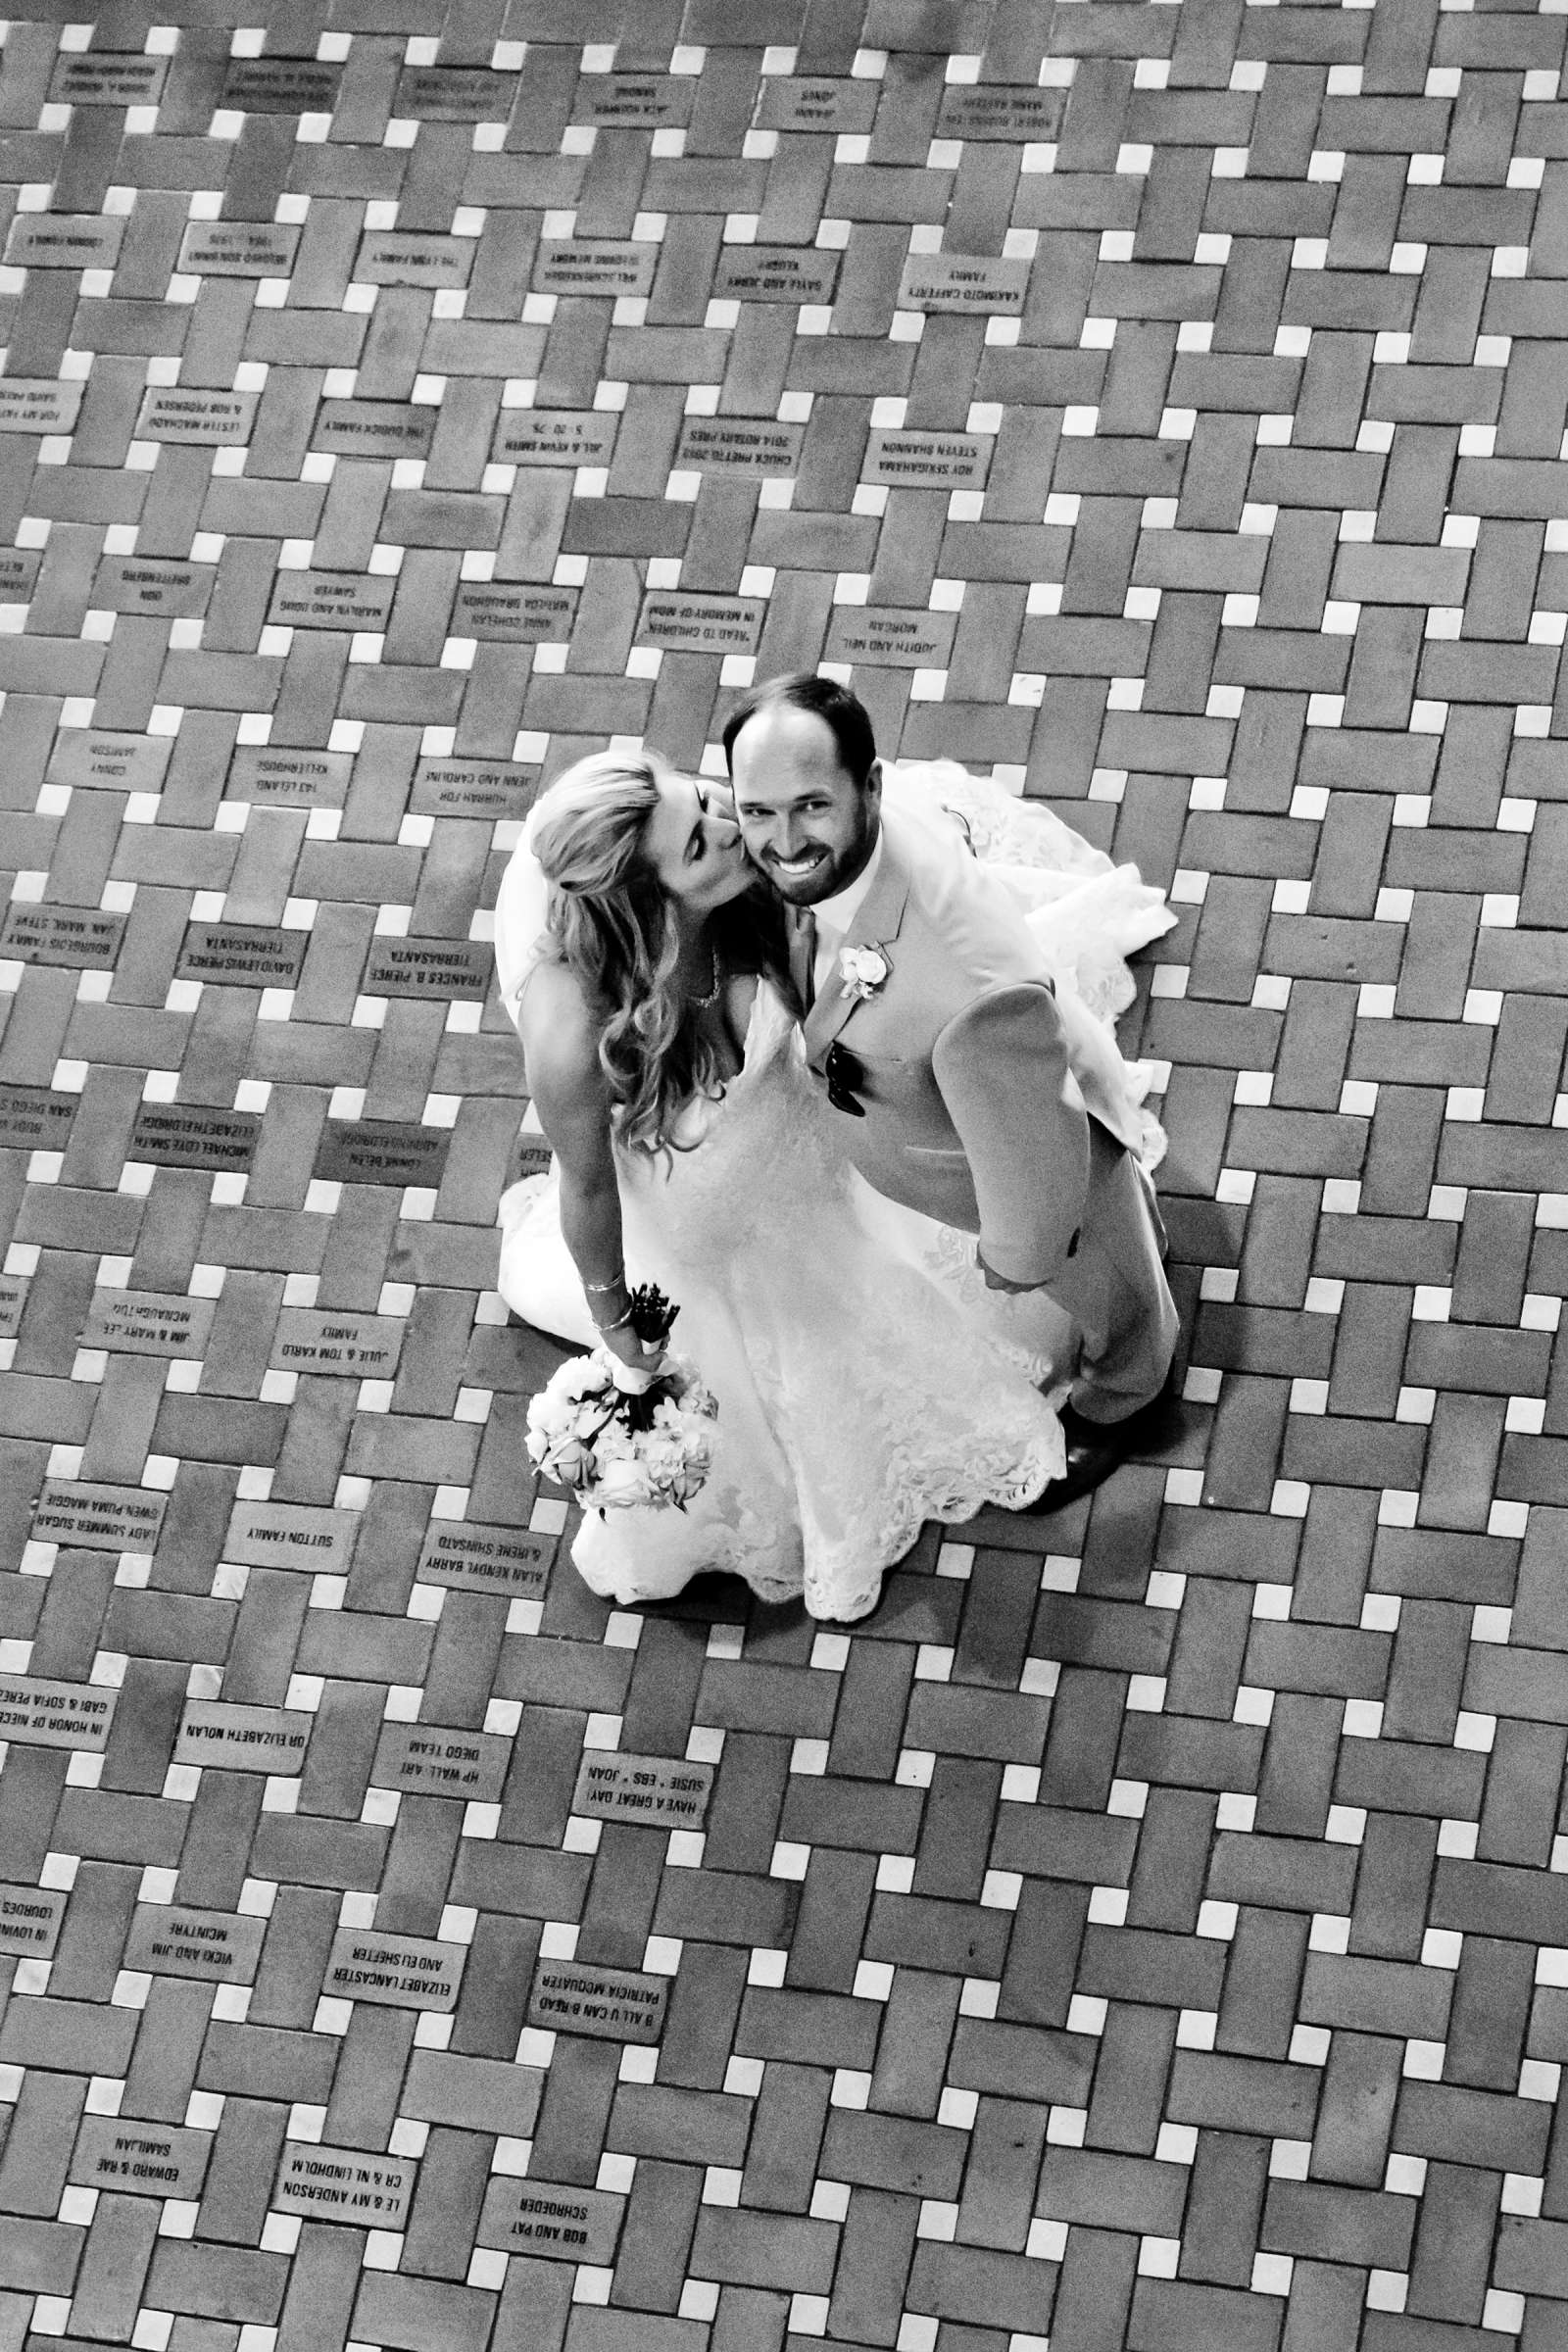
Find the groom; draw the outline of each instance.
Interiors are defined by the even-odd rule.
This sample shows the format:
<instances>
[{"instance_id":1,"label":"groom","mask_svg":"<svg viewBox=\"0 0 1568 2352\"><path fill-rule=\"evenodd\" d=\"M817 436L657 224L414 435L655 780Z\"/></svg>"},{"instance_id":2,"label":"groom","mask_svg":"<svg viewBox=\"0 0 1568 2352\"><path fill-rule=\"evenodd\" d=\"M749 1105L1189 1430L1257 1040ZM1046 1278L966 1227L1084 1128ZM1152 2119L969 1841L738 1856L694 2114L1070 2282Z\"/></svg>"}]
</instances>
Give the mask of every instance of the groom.
<instances>
[{"instance_id":1,"label":"groom","mask_svg":"<svg viewBox=\"0 0 1568 2352\"><path fill-rule=\"evenodd\" d=\"M1071 1400L1060 1411L1068 1465L1038 1506L1052 1510L1100 1484L1135 1439L1133 1416L1159 1395L1171 1365L1178 1321L1162 1268L1164 1240L1113 1042L1076 1001L1058 997L1019 907L956 835L882 805L882 772L867 712L848 687L805 673L770 680L745 697L723 731L737 812L749 856L784 903L808 1062L840 1113L847 1154L876 1191L975 1237L986 1284L1002 1292L1045 1291L1073 1317L1083 1341Z\"/></svg>"}]
</instances>

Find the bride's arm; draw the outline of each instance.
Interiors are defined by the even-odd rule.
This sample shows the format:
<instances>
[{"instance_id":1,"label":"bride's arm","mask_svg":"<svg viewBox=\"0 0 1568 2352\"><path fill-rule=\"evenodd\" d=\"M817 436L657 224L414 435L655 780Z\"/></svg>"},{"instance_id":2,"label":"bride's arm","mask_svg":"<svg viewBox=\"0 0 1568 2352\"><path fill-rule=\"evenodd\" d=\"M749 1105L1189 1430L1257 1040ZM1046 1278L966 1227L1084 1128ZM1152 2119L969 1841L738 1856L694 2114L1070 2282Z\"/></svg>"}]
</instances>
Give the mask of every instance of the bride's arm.
<instances>
[{"instance_id":1,"label":"bride's arm","mask_svg":"<svg viewBox=\"0 0 1568 2352\"><path fill-rule=\"evenodd\" d=\"M605 1347L627 1365L645 1372L658 1363L662 1348L645 1348L626 1320L631 1297L624 1276L619 1190L612 1143L612 1098L597 1054L598 1025L569 973L544 965L533 973L519 1005L519 1025L534 1106L558 1161L561 1232L584 1287L590 1313Z\"/></svg>"}]
</instances>

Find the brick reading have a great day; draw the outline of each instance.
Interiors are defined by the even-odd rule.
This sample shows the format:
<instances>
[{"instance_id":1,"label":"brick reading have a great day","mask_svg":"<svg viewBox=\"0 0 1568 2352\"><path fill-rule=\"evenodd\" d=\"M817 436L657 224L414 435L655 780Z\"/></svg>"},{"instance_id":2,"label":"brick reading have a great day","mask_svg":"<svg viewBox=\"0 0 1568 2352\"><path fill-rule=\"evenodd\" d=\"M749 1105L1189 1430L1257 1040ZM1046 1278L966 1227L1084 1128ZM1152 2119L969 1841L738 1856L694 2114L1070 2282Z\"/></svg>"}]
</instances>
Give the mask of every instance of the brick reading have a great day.
<instances>
[{"instance_id":1,"label":"brick reading have a great day","mask_svg":"<svg viewBox=\"0 0 1568 2352\"><path fill-rule=\"evenodd\" d=\"M714 1776L711 1766L673 1762L659 1756L588 1753L578 1768L573 1803L576 1813L607 1819L696 1827L702 1822Z\"/></svg>"}]
</instances>

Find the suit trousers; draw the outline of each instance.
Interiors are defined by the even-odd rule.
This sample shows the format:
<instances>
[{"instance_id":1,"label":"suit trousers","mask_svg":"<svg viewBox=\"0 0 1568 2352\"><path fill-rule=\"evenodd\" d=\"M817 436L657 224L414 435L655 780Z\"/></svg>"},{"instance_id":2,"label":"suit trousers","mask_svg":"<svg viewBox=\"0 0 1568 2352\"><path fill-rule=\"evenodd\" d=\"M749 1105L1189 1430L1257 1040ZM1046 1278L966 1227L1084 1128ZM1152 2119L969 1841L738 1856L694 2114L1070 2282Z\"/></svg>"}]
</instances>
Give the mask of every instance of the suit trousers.
<instances>
[{"instance_id":1,"label":"suit trousers","mask_svg":"<svg viewBox=\"0 0 1568 2352\"><path fill-rule=\"evenodd\" d=\"M1050 1296L1071 1314L1083 1337L1071 1402L1086 1419L1109 1424L1125 1418L1158 1395L1168 1373L1178 1334L1178 1315L1164 1273L1166 1238L1151 1180L1133 1154L1091 1116L1091 1170L1078 1246L1059 1278L1048 1286Z\"/></svg>"}]
</instances>

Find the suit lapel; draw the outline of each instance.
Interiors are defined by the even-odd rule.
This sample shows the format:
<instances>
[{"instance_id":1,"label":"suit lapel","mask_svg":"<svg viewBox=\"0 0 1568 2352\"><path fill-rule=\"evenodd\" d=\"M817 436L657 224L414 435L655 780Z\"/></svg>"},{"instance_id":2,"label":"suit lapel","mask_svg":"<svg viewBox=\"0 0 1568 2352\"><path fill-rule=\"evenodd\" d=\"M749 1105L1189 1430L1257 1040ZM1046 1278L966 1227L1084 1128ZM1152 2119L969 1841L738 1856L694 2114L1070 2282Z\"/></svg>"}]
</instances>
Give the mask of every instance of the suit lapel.
<instances>
[{"instance_id":1,"label":"suit lapel","mask_svg":"<svg viewBox=\"0 0 1568 2352\"><path fill-rule=\"evenodd\" d=\"M876 875L842 943L844 947L875 944L888 945L898 936L907 902L908 880L884 818L882 855ZM861 1001L845 993L838 964L816 998L803 1030L808 1061L815 1063Z\"/></svg>"}]
</instances>

